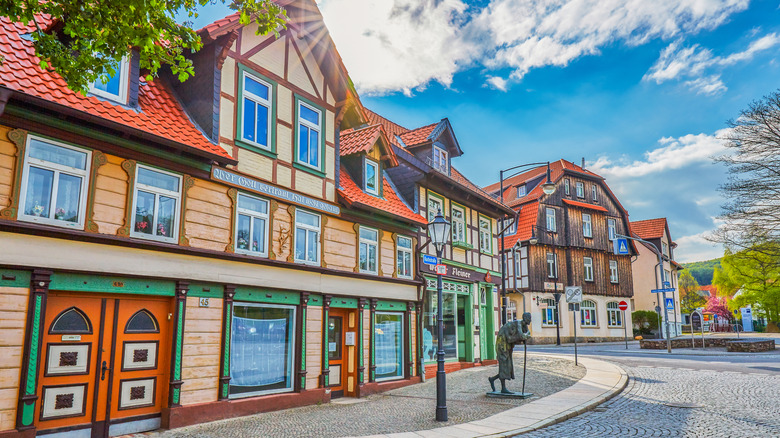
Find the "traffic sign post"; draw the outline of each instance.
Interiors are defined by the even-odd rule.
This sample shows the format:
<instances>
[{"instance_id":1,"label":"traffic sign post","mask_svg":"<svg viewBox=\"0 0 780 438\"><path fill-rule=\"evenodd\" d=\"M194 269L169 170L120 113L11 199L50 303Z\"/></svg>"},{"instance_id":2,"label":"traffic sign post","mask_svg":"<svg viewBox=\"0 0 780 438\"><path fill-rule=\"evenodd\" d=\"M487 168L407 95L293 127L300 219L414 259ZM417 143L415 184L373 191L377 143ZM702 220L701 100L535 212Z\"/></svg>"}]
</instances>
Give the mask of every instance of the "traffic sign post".
<instances>
[{"instance_id":1,"label":"traffic sign post","mask_svg":"<svg viewBox=\"0 0 780 438\"><path fill-rule=\"evenodd\" d=\"M652 288L651 293L662 293L673 292L677 289L673 288L664 288L660 289L653 289Z\"/></svg>"},{"instance_id":2,"label":"traffic sign post","mask_svg":"<svg viewBox=\"0 0 780 438\"><path fill-rule=\"evenodd\" d=\"M579 303L571 303L573 319L574 331L574 348L575 362L575 366L578 366L578 354L577 345L576 316L579 309ZM581 292L581 287L580 290Z\"/></svg>"},{"instance_id":3,"label":"traffic sign post","mask_svg":"<svg viewBox=\"0 0 780 438\"><path fill-rule=\"evenodd\" d=\"M436 265L439 263L437 257L430 255L423 255L423 263L427 265Z\"/></svg>"},{"instance_id":4,"label":"traffic sign post","mask_svg":"<svg viewBox=\"0 0 780 438\"><path fill-rule=\"evenodd\" d=\"M566 300L567 303L581 303L583 299L582 294L582 286L568 286L565 288Z\"/></svg>"},{"instance_id":5,"label":"traffic sign post","mask_svg":"<svg viewBox=\"0 0 780 438\"><path fill-rule=\"evenodd\" d=\"M628 255L631 253L629 252L628 239L626 238L615 238L613 241L613 251L615 255Z\"/></svg>"},{"instance_id":6,"label":"traffic sign post","mask_svg":"<svg viewBox=\"0 0 780 438\"><path fill-rule=\"evenodd\" d=\"M624 335L625 344L627 351L628 349L627 332L627 327L626 310L628 309L628 305L626 301L620 301L618 305L618 308L622 311L623 315Z\"/></svg>"},{"instance_id":7,"label":"traffic sign post","mask_svg":"<svg viewBox=\"0 0 780 438\"><path fill-rule=\"evenodd\" d=\"M674 310L675 308L674 298L666 298L665 301L666 310Z\"/></svg>"}]
</instances>

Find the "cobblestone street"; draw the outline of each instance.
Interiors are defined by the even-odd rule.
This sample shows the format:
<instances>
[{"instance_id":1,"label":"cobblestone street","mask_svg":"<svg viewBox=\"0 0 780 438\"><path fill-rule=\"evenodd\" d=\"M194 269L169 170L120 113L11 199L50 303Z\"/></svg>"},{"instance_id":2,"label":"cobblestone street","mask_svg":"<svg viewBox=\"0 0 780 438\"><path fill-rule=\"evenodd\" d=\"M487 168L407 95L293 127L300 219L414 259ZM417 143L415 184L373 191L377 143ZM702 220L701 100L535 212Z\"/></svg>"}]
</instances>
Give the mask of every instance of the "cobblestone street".
<instances>
[{"instance_id":1,"label":"cobblestone street","mask_svg":"<svg viewBox=\"0 0 780 438\"><path fill-rule=\"evenodd\" d=\"M593 410L559 424L521 435L525 437L611 437L615 436L648 437L664 436L679 437L780 437L780 405L777 398L780 393L780 374L754 373L682 369L647 366L624 367L631 377L628 386L623 393Z\"/></svg>"}]
</instances>

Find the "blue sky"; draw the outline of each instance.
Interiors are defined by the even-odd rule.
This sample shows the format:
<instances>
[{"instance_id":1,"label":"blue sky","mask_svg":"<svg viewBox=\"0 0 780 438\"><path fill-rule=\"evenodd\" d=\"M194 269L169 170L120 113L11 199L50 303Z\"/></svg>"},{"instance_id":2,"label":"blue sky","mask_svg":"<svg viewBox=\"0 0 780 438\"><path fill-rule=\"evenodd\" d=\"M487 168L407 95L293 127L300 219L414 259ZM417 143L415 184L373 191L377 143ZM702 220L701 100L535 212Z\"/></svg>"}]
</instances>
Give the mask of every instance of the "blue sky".
<instances>
[{"instance_id":1,"label":"blue sky","mask_svg":"<svg viewBox=\"0 0 780 438\"><path fill-rule=\"evenodd\" d=\"M726 170L712 163L710 157L725 152L718 136L748 103L780 87L780 3L776 0L582 0L560 1L530 0L485 0L469 3L458 0L321 0L319 4L333 38L365 105L410 129L449 117L465 155L452 163L480 186L497 181L500 167L564 158L579 164L583 156L587 167L603 176L629 212L631 220L668 217L679 261L704 260L722 255L722 248L707 243L702 237L715 228L722 199L716 188L726 179ZM229 11L222 5L205 8L195 27L225 16Z\"/></svg>"}]
</instances>

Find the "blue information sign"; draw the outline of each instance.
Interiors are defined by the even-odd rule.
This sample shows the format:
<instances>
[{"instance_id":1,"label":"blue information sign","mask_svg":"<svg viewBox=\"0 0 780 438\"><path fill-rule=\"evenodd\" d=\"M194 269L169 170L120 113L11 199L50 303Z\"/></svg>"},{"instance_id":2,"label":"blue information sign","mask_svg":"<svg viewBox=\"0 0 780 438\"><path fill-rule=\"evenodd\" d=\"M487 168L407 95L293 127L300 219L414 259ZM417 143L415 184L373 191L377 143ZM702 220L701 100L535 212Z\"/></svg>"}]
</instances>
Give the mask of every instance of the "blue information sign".
<instances>
[{"instance_id":1,"label":"blue information sign","mask_svg":"<svg viewBox=\"0 0 780 438\"><path fill-rule=\"evenodd\" d=\"M430 255L423 255L423 263L429 265L437 265L438 261L437 257Z\"/></svg>"},{"instance_id":2,"label":"blue information sign","mask_svg":"<svg viewBox=\"0 0 780 438\"><path fill-rule=\"evenodd\" d=\"M613 247L614 254L619 255L629 255L628 239L622 238L617 238L613 240L614 249Z\"/></svg>"},{"instance_id":3,"label":"blue information sign","mask_svg":"<svg viewBox=\"0 0 780 438\"><path fill-rule=\"evenodd\" d=\"M673 288L665 288L663 289L655 289L651 290L651 293L660 293L669 292L673 292L677 289Z\"/></svg>"},{"instance_id":4,"label":"blue information sign","mask_svg":"<svg viewBox=\"0 0 780 438\"><path fill-rule=\"evenodd\" d=\"M669 310L674 310L675 307L673 298L666 298L666 309Z\"/></svg>"}]
</instances>

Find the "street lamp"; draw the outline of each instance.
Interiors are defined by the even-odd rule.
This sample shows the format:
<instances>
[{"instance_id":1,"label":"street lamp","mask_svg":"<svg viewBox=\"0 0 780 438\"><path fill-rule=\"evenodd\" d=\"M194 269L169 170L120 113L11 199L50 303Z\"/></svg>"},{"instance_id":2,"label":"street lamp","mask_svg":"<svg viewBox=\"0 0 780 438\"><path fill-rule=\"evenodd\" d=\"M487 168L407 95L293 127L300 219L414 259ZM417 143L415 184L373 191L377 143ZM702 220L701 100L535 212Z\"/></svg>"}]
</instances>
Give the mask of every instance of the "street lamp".
<instances>
[{"instance_id":1,"label":"street lamp","mask_svg":"<svg viewBox=\"0 0 780 438\"><path fill-rule=\"evenodd\" d=\"M562 294L557 290L558 278L558 267L554 232L540 226L536 225L532 227L532 235L529 241L529 245L536 245L540 242L536 235L536 231L537 229L548 234L550 237L555 266L554 278L555 286L553 294L556 302L556 345L561 346L560 335L560 298Z\"/></svg>"},{"instance_id":2,"label":"street lamp","mask_svg":"<svg viewBox=\"0 0 780 438\"><path fill-rule=\"evenodd\" d=\"M443 346L444 331L443 316L443 294L442 273L437 269L437 331L438 335L437 368L437 396L436 421L448 421L446 401L446 380L444 368L444 358L445 354ZM435 247L439 264L444 247L449 242L451 224L443 216L440 209L433 220L428 224L427 229L429 237Z\"/></svg>"},{"instance_id":3,"label":"street lamp","mask_svg":"<svg viewBox=\"0 0 780 438\"><path fill-rule=\"evenodd\" d=\"M504 184L504 180L515 176L526 171L530 167L535 166L537 167L546 165L546 181L541 185L544 195L550 195L554 193L556 189L556 185L551 179L550 161L547 162L541 162L522 164L506 169L500 171L500 182L499 201L503 203ZM507 274L504 235L509 226L503 225L504 221L502 221L502 228L498 235L500 240L501 250L501 274L502 279L501 286L501 319L502 325L506 323L507 304L506 291ZM514 172L510 175L504 175L510 172ZM517 216L515 216L515 221L517 220Z\"/></svg>"}]
</instances>

